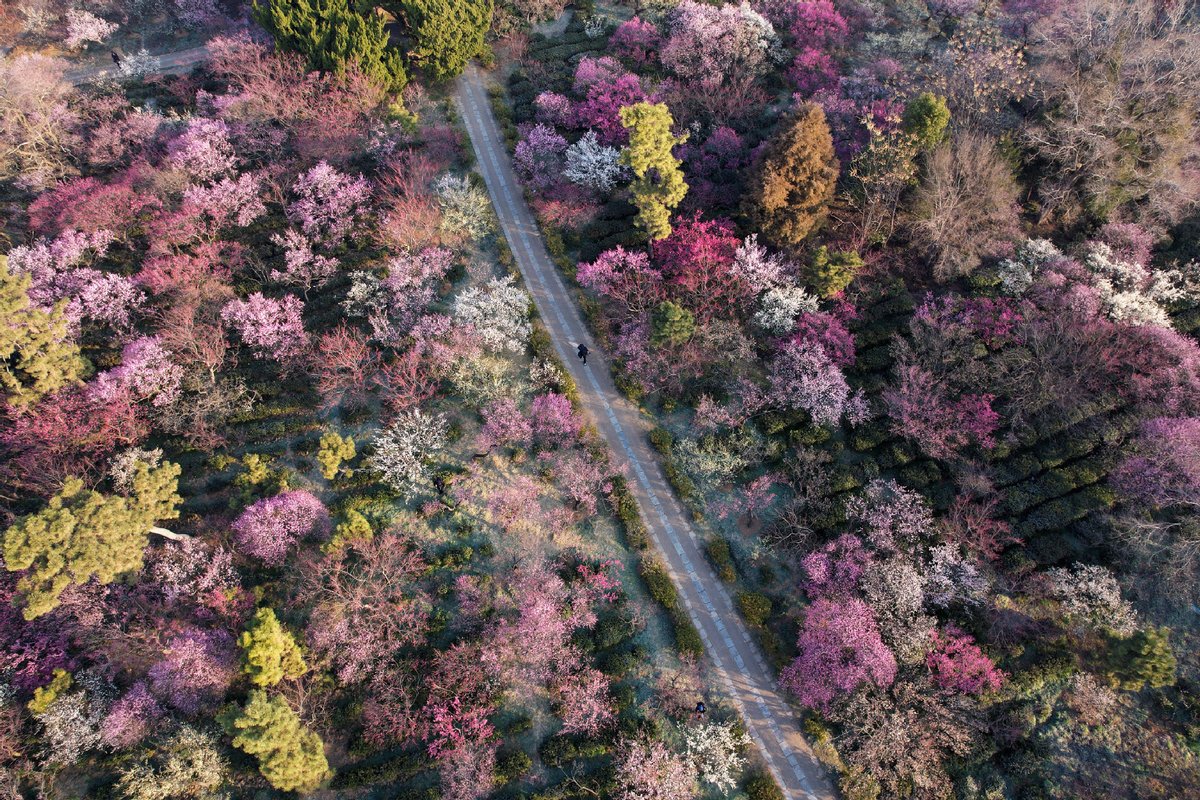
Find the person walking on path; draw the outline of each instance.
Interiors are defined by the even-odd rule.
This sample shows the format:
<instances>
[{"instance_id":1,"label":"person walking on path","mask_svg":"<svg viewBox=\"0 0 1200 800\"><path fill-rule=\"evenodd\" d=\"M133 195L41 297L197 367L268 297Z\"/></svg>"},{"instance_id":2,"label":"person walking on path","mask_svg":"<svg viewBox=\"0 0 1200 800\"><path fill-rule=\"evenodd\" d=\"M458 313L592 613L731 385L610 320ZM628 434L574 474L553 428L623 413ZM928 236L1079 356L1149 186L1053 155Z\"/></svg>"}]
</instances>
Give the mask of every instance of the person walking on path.
<instances>
[{"instance_id":1,"label":"person walking on path","mask_svg":"<svg viewBox=\"0 0 1200 800\"><path fill-rule=\"evenodd\" d=\"M587 363L587 357L589 353L588 347L585 344L581 343L578 345L577 354L585 366Z\"/></svg>"},{"instance_id":2,"label":"person walking on path","mask_svg":"<svg viewBox=\"0 0 1200 800\"><path fill-rule=\"evenodd\" d=\"M118 54L116 50L111 50L111 57L114 64L118 66L120 65L121 61L120 55Z\"/></svg>"}]
</instances>

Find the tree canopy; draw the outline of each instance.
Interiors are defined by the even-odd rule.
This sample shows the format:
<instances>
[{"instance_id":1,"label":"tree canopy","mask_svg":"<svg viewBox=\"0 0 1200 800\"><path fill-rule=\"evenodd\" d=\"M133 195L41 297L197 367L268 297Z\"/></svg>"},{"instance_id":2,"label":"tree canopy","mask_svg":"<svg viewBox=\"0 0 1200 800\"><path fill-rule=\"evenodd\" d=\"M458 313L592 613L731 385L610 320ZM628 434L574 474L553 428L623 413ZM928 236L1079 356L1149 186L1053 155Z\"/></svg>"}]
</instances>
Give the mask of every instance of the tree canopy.
<instances>
[{"instance_id":1,"label":"tree canopy","mask_svg":"<svg viewBox=\"0 0 1200 800\"><path fill-rule=\"evenodd\" d=\"M641 102L620 109L621 126L629 130L629 145L622 154L622 162L632 170L636 178L631 186L634 202L638 209L638 224L652 241L665 238L671 234L670 212L685 198L688 188L680 167L682 162L672 154L672 147L686 142L687 134L677 137L670 131L674 121L666 104Z\"/></svg>"},{"instance_id":2,"label":"tree canopy","mask_svg":"<svg viewBox=\"0 0 1200 800\"><path fill-rule=\"evenodd\" d=\"M77 380L84 367L78 348L69 334L68 320L64 312L65 301L60 301L50 312L32 306L27 293L32 279L26 275L14 275L9 270L6 256L0 255L0 318L6 322L0 326L0 390L6 393L11 404L19 406L28 405L41 397Z\"/></svg>"}]
</instances>

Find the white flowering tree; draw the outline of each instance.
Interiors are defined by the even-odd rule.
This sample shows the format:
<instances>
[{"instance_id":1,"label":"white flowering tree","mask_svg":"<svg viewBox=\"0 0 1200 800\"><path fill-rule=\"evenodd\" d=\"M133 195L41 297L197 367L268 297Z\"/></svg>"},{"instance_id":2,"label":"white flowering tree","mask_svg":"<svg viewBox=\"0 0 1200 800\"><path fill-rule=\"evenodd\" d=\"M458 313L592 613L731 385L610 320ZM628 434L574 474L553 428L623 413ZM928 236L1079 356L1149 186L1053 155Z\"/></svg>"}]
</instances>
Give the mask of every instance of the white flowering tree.
<instances>
[{"instance_id":1,"label":"white flowering tree","mask_svg":"<svg viewBox=\"0 0 1200 800\"><path fill-rule=\"evenodd\" d=\"M740 754L749 744L748 738L730 722L722 723L707 723L689 727L684 731L685 751L688 759L692 762L701 781L710 784L723 793L728 793L736 787L739 775L747 760Z\"/></svg>"},{"instance_id":2,"label":"white flowering tree","mask_svg":"<svg viewBox=\"0 0 1200 800\"><path fill-rule=\"evenodd\" d=\"M82 9L71 9L66 12L66 37L64 43L69 50L79 50L88 42L101 42L108 38L118 29L118 25L108 21Z\"/></svg>"},{"instance_id":3,"label":"white flowering tree","mask_svg":"<svg viewBox=\"0 0 1200 800\"><path fill-rule=\"evenodd\" d=\"M463 234L474 240L479 240L494 230L494 216L490 202L485 192L470 182L466 177L447 174L437 180L433 187L443 214L442 225L448 231L458 234Z\"/></svg>"},{"instance_id":4,"label":"white flowering tree","mask_svg":"<svg viewBox=\"0 0 1200 800\"><path fill-rule=\"evenodd\" d=\"M818 310L818 299L801 287L791 286L781 286L768 289L761 297L759 309L753 317L754 323L768 333L781 336L791 332L799 315L803 313L811 313Z\"/></svg>"},{"instance_id":5,"label":"white flowering tree","mask_svg":"<svg viewBox=\"0 0 1200 800\"><path fill-rule=\"evenodd\" d=\"M374 451L367 463L370 467L380 473L384 482L392 488L406 495L414 494L430 483L428 460L445 446L448 427L445 414L427 414L418 409L400 413L391 425L376 435L373 442Z\"/></svg>"},{"instance_id":6,"label":"white flowering tree","mask_svg":"<svg viewBox=\"0 0 1200 800\"><path fill-rule=\"evenodd\" d=\"M491 279L484 287L471 287L463 291L456 299L454 307L454 318L461 324L471 326L489 349L500 351L523 352L531 333L531 325L529 319L530 297L524 290L516 286L512 276Z\"/></svg>"},{"instance_id":7,"label":"white flowering tree","mask_svg":"<svg viewBox=\"0 0 1200 800\"><path fill-rule=\"evenodd\" d=\"M576 142L566 149L566 167L563 175L572 183L606 194L614 188L621 176L622 168L619 161L620 153L616 148L600 144L595 131L589 130Z\"/></svg>"},{"instance_id":8,"label":"white flowering tree","mask_svg":"<svg viewBox=\"0 0 1200 800\"><path fill-rule=\"evenodd\" d=\"M1061 603L1061 610L1068 621L1098 628L1105 627L1125 637L1134 631L1137 621L1136 612L1128 601L1122 598L1120 586L1111 570L1102 566L1077 563L1070 568L1057 568L1046 571L1050 584L1050 594Z\"/></svg>"}]
</instances>

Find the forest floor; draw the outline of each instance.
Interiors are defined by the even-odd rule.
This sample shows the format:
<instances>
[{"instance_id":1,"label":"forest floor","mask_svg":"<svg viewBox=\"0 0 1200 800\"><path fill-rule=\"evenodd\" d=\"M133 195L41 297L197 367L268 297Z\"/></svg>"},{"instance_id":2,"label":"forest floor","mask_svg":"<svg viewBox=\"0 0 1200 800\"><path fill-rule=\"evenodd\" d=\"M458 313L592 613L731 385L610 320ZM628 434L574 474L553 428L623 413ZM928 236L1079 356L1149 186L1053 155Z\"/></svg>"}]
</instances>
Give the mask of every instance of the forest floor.
<instances>
[{"instance_id":1,"label":"forest floor","mask_svg":"<svg viewBox=\"0 0 1200 800\"><path fill-rule=\"evenodd\" d=\"M630 486L657 547L704 642L719 681L742 716L751 737L788 799L835 797L826 772L802 734L795 713L777 687L776 680L735 609L731 597L704 556L702 546L669 485L645 436L654 424L618 392L599 352L594 351L593 364L585 366L574 356L577 343L592 340L568 291L553 265L512 170L487 95L484 76L473 67L458 81L457 100L503 231L558 352L580 388L584 406L613 452L615 461L631 474Z\"/></svg>"}]
</instances>

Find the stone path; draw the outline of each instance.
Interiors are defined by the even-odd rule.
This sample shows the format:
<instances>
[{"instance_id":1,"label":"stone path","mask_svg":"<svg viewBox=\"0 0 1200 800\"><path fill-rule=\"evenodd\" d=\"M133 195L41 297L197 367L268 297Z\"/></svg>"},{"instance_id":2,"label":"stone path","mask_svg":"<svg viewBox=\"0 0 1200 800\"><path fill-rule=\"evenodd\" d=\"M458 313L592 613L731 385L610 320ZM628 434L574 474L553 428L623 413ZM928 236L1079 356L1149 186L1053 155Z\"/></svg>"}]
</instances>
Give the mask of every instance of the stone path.
<instances>
[{"instance_id":1,"label":"stone path","mask_svg":"<svg viewBox=\"0 0 1200 800\"><path fill-rule=\"evenodd\" d=\"M160 54L154 57L153 74L172 74L190 71L209 56L209 50L207 45L200 46L184 50ZM74 84L90 83L102 79L119 77L119 72L115 64L108 63L66 72L66 79Z\"/></svg>"},{"instance_id":2,"label":"stone path","mask_svg":"<svg viewBox=\"0 0 1200 800\"><path fill-rule=\"evenodd\" d=\"M656 545L705 644L706 651L729 698L740 711L755 744L789 800L835 798L826 770L815 758L796 721L796 715L777 689L775 679L735 608L729 593L714 573L683 508L677 500L646 437L653 424L616 390L601 353L592 348L592 366L583 366L574 355L577 343L589 340L585 325L562 279L552 263L514 175L485 88L485 78L473 65L458 81L456 98L503 230L558 353L579 386L584 405L610 447L618 464L624 464L633 480L629 483Z\"/></svg>"}]
</instances>

